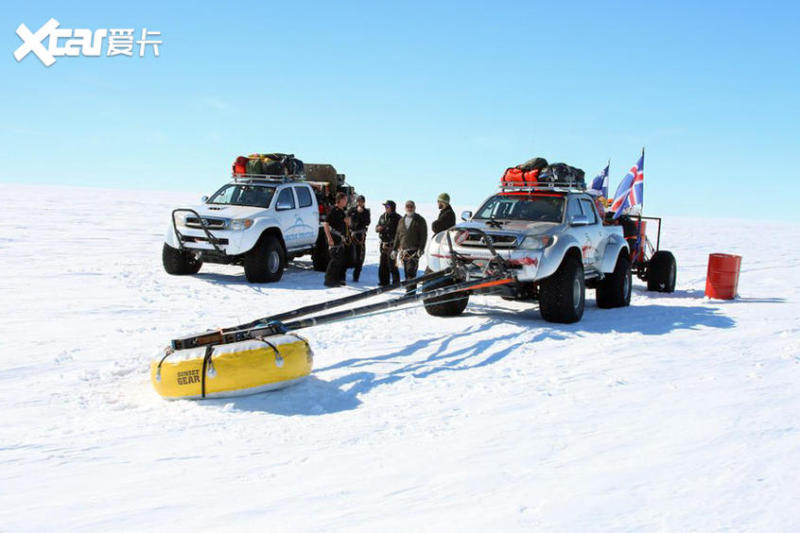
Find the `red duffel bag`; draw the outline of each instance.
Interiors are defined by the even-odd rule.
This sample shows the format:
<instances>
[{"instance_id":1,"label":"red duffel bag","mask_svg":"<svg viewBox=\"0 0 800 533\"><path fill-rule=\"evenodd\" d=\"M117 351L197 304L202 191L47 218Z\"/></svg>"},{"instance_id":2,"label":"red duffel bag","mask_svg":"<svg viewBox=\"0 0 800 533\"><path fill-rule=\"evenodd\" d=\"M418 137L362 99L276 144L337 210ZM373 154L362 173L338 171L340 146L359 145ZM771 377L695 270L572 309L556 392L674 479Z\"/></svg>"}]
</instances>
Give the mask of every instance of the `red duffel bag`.
<instances>
[{"instance_id":1,"label":"red duffel bag","mask_svg":"<svg viewBox=\"0 0 800 533\"><path fill-rule=\"evenodd\" d=\"M244 156L238 156L235 160L232 169L234 175L242 175L247 174L247 166L248 158Z\"/></svg>"},{"instance_id":2,"label":"red duffel bag","mask_svg":"<svg viewBox=\"0 0 800 533\"><path fill-rule=\"evenodd\" d=\"M538 184L538 179L539 170L537 169L531 170L526 172L516 167L511 167L506 170L502 179L502 185L507 186L530 186Z\"/></svg>"}]
</instances>

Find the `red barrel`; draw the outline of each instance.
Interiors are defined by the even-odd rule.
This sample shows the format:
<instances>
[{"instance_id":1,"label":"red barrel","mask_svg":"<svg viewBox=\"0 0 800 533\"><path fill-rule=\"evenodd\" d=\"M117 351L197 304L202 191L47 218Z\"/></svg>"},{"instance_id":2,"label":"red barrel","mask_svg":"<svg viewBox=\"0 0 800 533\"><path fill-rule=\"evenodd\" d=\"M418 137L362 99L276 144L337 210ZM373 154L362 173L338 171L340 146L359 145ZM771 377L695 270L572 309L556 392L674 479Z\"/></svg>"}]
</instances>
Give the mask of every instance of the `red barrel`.
<instances>
[{"instance_id":1,"label":"red barrel","mask_svg":"<svg viewBox=\"0 0 800 533\"><path fill-rule=\"evenodd\" d=\"M721 299L734 299L737 293L742 256L718 253L709 254L705 295L710 298Z\"/></svg>"}]
</instances>

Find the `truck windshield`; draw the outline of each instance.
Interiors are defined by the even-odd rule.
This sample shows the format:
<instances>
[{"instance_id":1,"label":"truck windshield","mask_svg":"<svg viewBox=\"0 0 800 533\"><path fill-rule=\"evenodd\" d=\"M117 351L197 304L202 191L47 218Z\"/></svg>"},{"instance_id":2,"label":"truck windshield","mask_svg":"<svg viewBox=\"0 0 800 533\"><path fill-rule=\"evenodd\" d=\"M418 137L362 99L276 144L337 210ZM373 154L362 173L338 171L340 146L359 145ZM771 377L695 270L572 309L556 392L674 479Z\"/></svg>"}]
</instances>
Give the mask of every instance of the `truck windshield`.
<instances>
[{"instance_id":1,"label":"truck windshield","mask_svg":"<svg viewBox=\"0 0 800 533\"><path fill-rule=\"evenodd\" d=\"M275 187L271 187L258 185L234 184L229 184L224 186L219 190L209 199L207 203L212 204L235 205L268 208L275 191Z\"/></svg>"},{"instance_id":2,"label":"truck windshield","mask_svg":"<svg viewBox=\"0 0 800 533\"><path fill-rule=\"evenodd\" d=\"M474 219L491 219L537 221L559 223L563 220L564 197L546 196L508 195L497 195L488 199L478 212Z\"/></svg>"}]
</instances>

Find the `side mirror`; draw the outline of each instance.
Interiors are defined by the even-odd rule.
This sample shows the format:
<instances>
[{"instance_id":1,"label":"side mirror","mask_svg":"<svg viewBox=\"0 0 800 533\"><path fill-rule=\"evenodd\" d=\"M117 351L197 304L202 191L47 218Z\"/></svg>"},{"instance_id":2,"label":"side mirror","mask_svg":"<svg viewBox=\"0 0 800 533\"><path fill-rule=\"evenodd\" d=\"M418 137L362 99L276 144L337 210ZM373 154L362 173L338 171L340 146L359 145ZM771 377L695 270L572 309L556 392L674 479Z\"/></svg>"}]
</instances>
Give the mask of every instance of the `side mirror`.
<instances>
[{"instance_id":1,"label":"side mirror","mask_svg":"<svg viewBox=\"0 0 800 533\"><path fill-rule=\"evenodd\" d=\"M201 203L205 204L208 200L209 197L204 195L204 196L201 197Z\"/></svg>"},{"instance_id":2,"label":"side mirror","mask_svg":"<svg viewBox=\"0 0 800 533\"><path fill-rule=\"evenodd\" d=\"M473 214L473 212L468 210L466 210L461 213L461 218L463 221L467 221L472 218Z\"/></svg>"},{"instance_id":3,"label":"side mirror","mask_svg":"<svg viewBox=\"0 0 800 533\"><path fill-rule=\"evenodd\" d=\"M570 225L574 227L581 226L585 226L589 224L589 220L587 216L583 215L574 215L570 221Z\"/></svg>"},{"instance_id":4,"label":"side mirror","mask_svg":"<svg viewBox=\"0 0 800 533\"><path fill-rule=\"evenodd\" d=\"M293 208L294 207L291 203L287 202L278 202L276 205L276 210L280 211L281 210L288 210Z\"/></svg>"}]
</instances>

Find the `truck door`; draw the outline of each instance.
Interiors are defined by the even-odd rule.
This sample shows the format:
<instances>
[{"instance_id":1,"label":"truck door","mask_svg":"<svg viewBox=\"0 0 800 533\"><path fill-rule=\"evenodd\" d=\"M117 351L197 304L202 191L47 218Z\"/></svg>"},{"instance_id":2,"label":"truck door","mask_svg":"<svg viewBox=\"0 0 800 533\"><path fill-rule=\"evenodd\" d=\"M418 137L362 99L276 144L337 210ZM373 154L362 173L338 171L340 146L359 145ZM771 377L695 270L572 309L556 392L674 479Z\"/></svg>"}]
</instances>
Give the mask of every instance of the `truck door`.
<instances>
[{"instance_id":1,"label":"truck door","mask_svg":"<svg viewBox=\"0 0 800 533\"><path fill-rule=\"evenodd\" d=\"M570 232L578 242L581 248L582 257L584 266L590 265L592 261L591 253L592 251L592 242L588 226L574 226L570 228ZM569 196L567 206L567 223L571 223L573 218L583 216L583 212L579 200L577 196Z\"/></svg>"},{"instance_id":2,"label":"truck door","mask_svg":"<svg viewBox=\"0 0 800 533\"><path fill-rule=\"evenodd\" d=\"M588 264L594 266L598 265L605 253L606 240L605 239L606 235L603 229L602 222L598 215L593 201L586 197L581 197L579 200L582 213L589 221L589 225L584 227L591 243L592 250L589 255L589 260ZM587 260L586 253L583 260Z\"/></svg>"},{"instance_id":3,"label":"truck door","mask_svg":"<svg viewBox=\"0 0 800 533\"><path fill-rule=\"evenodd\" d=\"M296 228L300 236L297 240L304 245L312 245L316 242L319 223L319 209L317 205L314 201L314 194L310 186L306 185L298 185L294 187L298 204L297 205L298 215L302 220L302 228Z\"/></svg>"},{"instance_id":4,"label":"truck door","mask_svg":"<svg viewBox=\"0 0 800 533\"><path fill-rule=\"evenodd\" d=\"M285 187L279 191L276 199L275 208L276 216L288 251L299 247L298 242L298 230L297 226L298 222L299 214L296 201L292 187Z\"/></svg>"}]
</instances>

